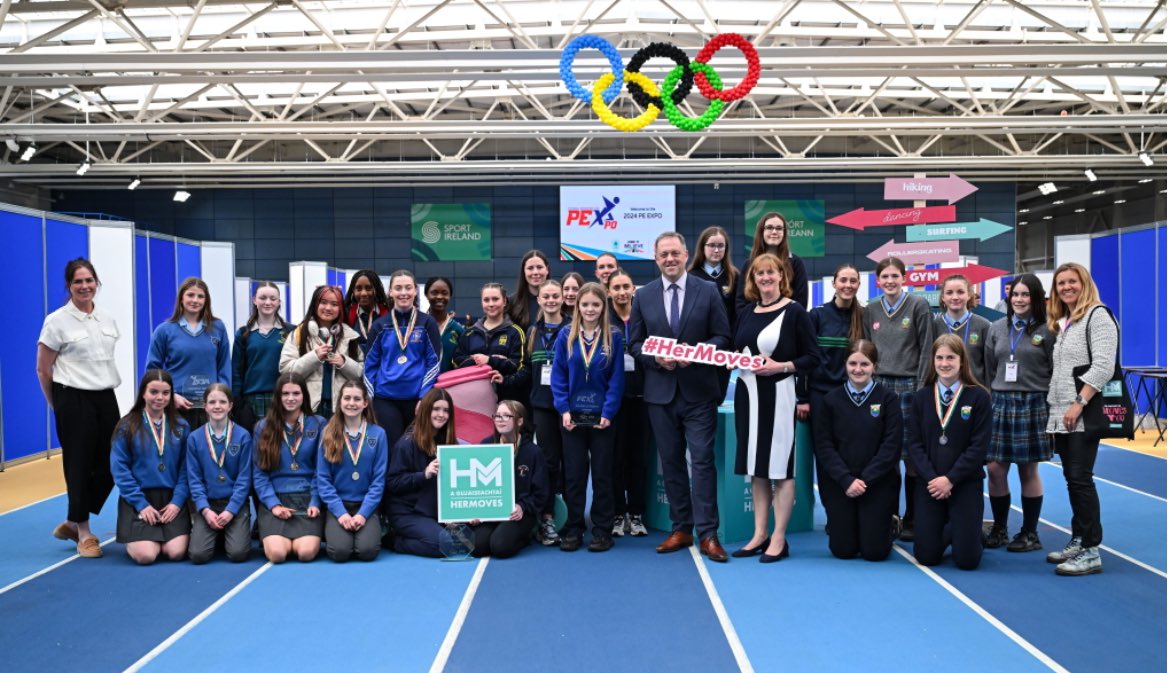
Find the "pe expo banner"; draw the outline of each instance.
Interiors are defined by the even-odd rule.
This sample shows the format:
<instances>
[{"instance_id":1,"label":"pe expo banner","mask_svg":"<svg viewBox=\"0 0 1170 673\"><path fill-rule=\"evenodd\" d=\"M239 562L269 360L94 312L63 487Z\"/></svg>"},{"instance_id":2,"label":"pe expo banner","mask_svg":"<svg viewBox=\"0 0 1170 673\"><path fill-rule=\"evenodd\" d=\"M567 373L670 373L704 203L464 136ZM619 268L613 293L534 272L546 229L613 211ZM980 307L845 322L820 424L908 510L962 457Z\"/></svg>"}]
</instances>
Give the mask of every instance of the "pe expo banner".
<instances>
[{"instance_id":1,"label":"pe expo banner","mask_svg":"<svg viewBox=\"0 0 1170 673\"><path fill-rule=\"evenodd\" d=\"M777 212L783 215L788 224L789 247L791 252L801 257L823 257L825 253L825 228L824 202L820 200L747 200L745 204L745 225L744 229L747 239L745 255L750 253L751 245L759 218L769 212Z\"/></svg>"},{"instance_id":2,"label":"pe expo banner","mask_svg":"<svg viewBox=\"0 0 1170 673\"><path fill-rule=\"evenodd\" d=\"M560 190L561 260L593 260L603 253L611 253L620 260L654 260L653 244L656 237L662 232L675 230L675 186L561 186Z\"/></svg>"},{"instance_id":3,"label":"pe expo banner","mask_svg":"<svg viewBox=\"0 0 1170 673\"><path fill-rule=\"evenodd\" d=\"M437 447L437 457L440 465L438 477L438 519L440 523L465 522L476 519L483 521L500 521L509 519L515 505L513 446L506 444L484 444L480 445L441 445Z\"/></svg>"},{"instance_id":4,"label":"pe expo banner","mask_svg":"<svg viewBox=\"0 0 1170 673\"><path fill-rule=\"evenodd\" d=\"M490 260L492 251L491 220L491 206L487 203L464 203L460 204L413 204L411 210L411 227L412 235L411 256L414 261L473 261Z\"/></svg>"}]
</instances>

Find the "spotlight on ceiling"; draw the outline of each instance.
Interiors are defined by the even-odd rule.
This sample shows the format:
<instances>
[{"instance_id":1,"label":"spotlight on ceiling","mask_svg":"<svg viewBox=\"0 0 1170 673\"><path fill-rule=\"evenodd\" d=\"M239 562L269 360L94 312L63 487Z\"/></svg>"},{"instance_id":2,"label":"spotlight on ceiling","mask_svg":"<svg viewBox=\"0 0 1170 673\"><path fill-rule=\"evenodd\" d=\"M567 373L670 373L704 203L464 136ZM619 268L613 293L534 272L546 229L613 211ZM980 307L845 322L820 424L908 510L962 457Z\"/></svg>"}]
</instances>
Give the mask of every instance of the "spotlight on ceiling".
<instances>
[{"instance_id":1,"label":"spotlight on ceiling","mask_svg":"<svg viewBox=\"0 0 1170 673\"><path fill-rule=\"evenodd\" d=\"M1089 182L1096 182L1098 179L1096 175L1092 169L1087 169L1083 172Z\"/></svg>"},{"instance_id":2,"label":"spotlight on ceiling","mask_svg":"<svg viewBox=\"0 0 1170 673\"><path fill-rule=\"evenodd\" d=\"M26 162L30 160L35 155L36 151L35 145L30 144L23 153L20 158L21 160Z\"/></svg>"},{"instance_id":3,"label":"spotlight on ceiling","mask_svg":"<svg viewBox=\"0 0 1170 673\"><path fill-rule=\"evenodd\" d=\"M183 189L180 189L175 192L173 199L176 202L186 202L190 198L191 194L187 191Z\"/></svg>"},{"instance_id":4,"label":"spotlight on ceiling","mask_svg":"<svg viewBox=\"0 0 1170 673\"><path fill-rule=\"evenodd\" d=\"M1140 160L1144 165L1148 167L1153 166L1154 162L1150 155L1147 152L1143 151L1139 152L1138 156Z\"/></svg>"},{"instance_id":5,"label":"spotlight on ceiling","mask_svg":"<svg viewBox=\"0 0 1170 673\"><path fill-rule=\"evenodd\" d=\"M1049 195L1059 190L1053 182L1047 182L1045 183L1041 183L1038 188L1040 192L1044 195Z\"/></svg>"},{"instance_id":6,"label":"spotlight on ceiling","mask_svg":"<svg viewBox=\"0 0 1170 673\"><path fill-rule=\"evenodd\" d=\"M77 176L82 176L86 174L90 169L91 165L88 161L84 161L86 162L81 163L76 171Z\"/></svg>"},{"instance_id":7,"label":"spotlight on ceiling","mask_svg":"<svg viewBox=\"0 0 1170 673\"><path fill-rule=\"evenodd\" d=\"M141 180L138 178L136 178L128 184L127 189L133 191L141 184Z\"/></svg>"}]
</instances>

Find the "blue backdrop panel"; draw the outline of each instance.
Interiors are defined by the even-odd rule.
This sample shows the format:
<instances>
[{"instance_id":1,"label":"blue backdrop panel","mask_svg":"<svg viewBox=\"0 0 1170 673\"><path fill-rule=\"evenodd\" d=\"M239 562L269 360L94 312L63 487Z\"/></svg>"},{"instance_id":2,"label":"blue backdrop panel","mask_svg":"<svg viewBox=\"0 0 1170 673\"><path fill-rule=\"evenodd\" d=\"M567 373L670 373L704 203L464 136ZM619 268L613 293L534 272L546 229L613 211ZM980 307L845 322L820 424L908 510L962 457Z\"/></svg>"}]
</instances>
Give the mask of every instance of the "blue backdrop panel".
<instances>
[{"instance_id":1,"label":"blue backdrop panel","mask_svg":"<svg viewBox=\"0 0 1170 673\"><path fill-rule=\"evenodd\" d=\"M1118 312L1120 304L1120 278L1118 260L1118 253L1119 243L1116 235L1109 235L1092 239L1091 245L1091 255L1092 263L1091 274L1098 288L1101 300L1113 310Z\"/></svg>"},{"instance_id":2,"label":"blue backdrop panel","mask_svg":"<svg viewBox=\"0 0 1170 673\"><path fill-rule=\"evenodd\" d=\"M177 290L175 244L173 240L154 238L150 238L148 243L150 267L151 305L151 330L170 318L174 310Z\"/></svg>"},{"instance_id":3,"label":"blue backdrop panel","mask_svg":"<svg viewBox=\"0 0 1170 673\"><path fill-rule=\"evenodd\" d=\"M22 346L7 349L0 367L0 386L2 390L4 455L6 461L47 450L47 408L35 374L36 350L32 345L37 343L44 318L44 273L43 226L41 217L0 211L0 228L4 233L7 255L6 263L0 265L0 295L3 299L7 321L5 343Z\"/></svg>"},{"instance_id":4,"label":"blue backdrop panel","mask_svg":"<svg viewBox=\"0 0 1170 673\"><path fill-rule=\"evenodd\" d=\"M148 355L149 344L153 326L153 322L151 318L151 299L149 270L148 237L139 234L135 236L134 276L135 296L135 333L137 360L137 374L134 380L139 381L143 376Z\"/></svg>"},{"instance_id":5,"label":"blue backdrop panel","mask_svg":"<svg viewBox=\"0 0 1170 673\"><path fill-rule=\"evenodd\" d=\"M1164 313L1165 301L1158 301L1160 283L1151 283L1151 272L1156 266L1156 233L1154 229L1147 229L1119 234L1121 303L1120 307L1122 363L1126 365L1143 366L1156 364L1155 351L1162 349L1162 344L1150 338L1155 332L1160 312L1165 323Z\"/></svg>"},{"instance_id":6,"label":"blue backdrop panel","mask_svg":"<svg viewBox=\"0 0 1170 673\"><path fill-rule=\"evenodd\" d=\"M1167 315L1167 297L1162 295L1156 304L1157 316L1155 321L1156 331L1155 363L1159 366L1167 366L1166 353L1167 335L1166 331ZM1155 282L1161 284L1167 277L1167 242L1166 238L1167 230L1164 226L1156 229L1156 237L1157 249L1155 254L1156 266Z\"/></svg>"},{"instance_id":7,"label":"blue backdrop panel","mask_svg":"<svg viewBox=\"0 0 1170 673\"><path fill-rule=\"evenodd\" d=\"M176 287L184 280L189 277L202 277L201 268L201 254L199 246L185 243L176 243L177 261L177 271L176 275L177 283Z\"/></svg>"},{"instance_id":8,"label":"blue backdrop panel","mask_svg":"<svg viewBox=\"0 0 1170 673\"><path fill-rule=\"evenodd\" d=\"M81 224L45 219L45 261L45 286L47 290L47 298L46 315L60 307L67 299L68 295L64 279L64 268L69 261L81 257L89 258L89 228ZM56 434L54 416L50 410L49 417L50 447L59 447L59 442Z\"/></svg>"}]
</instances>

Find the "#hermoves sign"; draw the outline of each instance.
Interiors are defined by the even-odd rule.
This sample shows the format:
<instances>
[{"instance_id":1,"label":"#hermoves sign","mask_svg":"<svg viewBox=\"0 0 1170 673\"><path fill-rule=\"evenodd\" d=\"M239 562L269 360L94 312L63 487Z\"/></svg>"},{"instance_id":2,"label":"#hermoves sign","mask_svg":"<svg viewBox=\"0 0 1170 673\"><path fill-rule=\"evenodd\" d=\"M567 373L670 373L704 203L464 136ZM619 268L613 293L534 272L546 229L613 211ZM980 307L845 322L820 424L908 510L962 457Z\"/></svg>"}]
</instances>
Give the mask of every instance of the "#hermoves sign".
<instances>
[{"instance_id":1,"label":"#hermoves sign","mask_svg":"<svg viewBox=\"0 0 1170 673\"><path fill-rule=\"evenodd\" d=\"M751 245L759 219L768 212L778 212L783 216L788 226L787 234L790 252L801 257L823 257L825 253L825 217L824 202L820 200L747 200L744 207L746 244L745 255L750 253Z\"/></svg>"},{"instance_id":2,"label":"#hermoves sign","mask_svg":"<svg viewBox=\"0 0 1170 673\"><path fill-rule=\"evenodd\" d=\"M490 260L492 252L491 219L491 205L486 203L434 204L412 204L411 211L411 229L412 235L411 256L414 261L471 261Z\"/></svg>"},{"instance_id":3,"label":"#hermoves sign","mask_svg":"<svg viewBox=\"0 0 1170 673\"><path fill-rule=\"evenodd\" d=\"M656 237L662 232L675 231L675 186L617 186L561 186L560 191L560 251L562 260L595 260L601 253L610 253L620 260L654 260L653 244Z\"/></svg>"},{"instance_id":4,"label":"#hermoves sign","mask_svg":"<svg viewBox=\"0 0 1170 673\"><path fill-rule=\"evenodd\" d=\"M496 521L507 520L514 509L515 495L513 447L507 444L483 444L479 445L441 445L437 447L437 457L440 465L438 477L438 519L440 523L465 522L476 519L483 521Z\"/></svg>"}]
</instances>

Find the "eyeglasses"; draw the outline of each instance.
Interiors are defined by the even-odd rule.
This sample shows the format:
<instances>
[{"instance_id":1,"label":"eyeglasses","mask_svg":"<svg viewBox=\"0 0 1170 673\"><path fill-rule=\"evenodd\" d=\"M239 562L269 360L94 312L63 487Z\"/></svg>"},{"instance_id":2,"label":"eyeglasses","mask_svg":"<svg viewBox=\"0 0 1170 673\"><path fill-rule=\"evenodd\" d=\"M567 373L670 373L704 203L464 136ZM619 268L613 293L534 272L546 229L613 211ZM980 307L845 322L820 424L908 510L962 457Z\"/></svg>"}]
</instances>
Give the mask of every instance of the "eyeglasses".
<instances>
[{"instance_id":1,"label":"eyeglasses","mask_svg":"<svg viewBox=\"0 0 1170 673\"><path fill-rule=\"evenodd\" d=\"M515 416L510 414L493 414L492 419L498 421L507 420L511 420L515 418Z\"/></svg>"},{"instance_id":2,"label":"eyeglasses","mask_svg":"<svg viewBox=\"0 0 1170 673\"><path fill-rule=\"evenodd\" d=\"M722 243L711 243L709 242L705 244L705 247L714 250L722 250L726 248L726 245Z\"/></svg>"},{"instance_id":3,"label":"eyeglasses","mask_svg":"<svg viewBox=\"0 0 1170 673\"><path fill-rule=\"evenodd\" d=\"M781 225L766 225L763 227L764 231L777 232L781 232L785 231L785 226Z\"/></svg>"}]
</instances>

